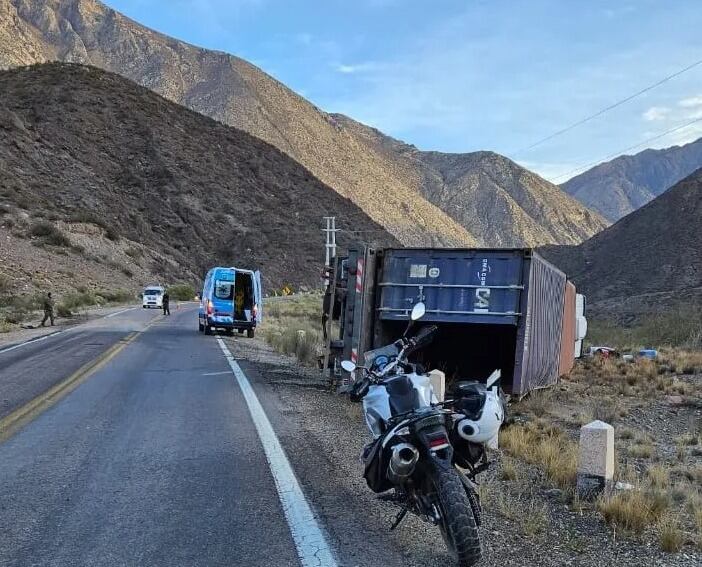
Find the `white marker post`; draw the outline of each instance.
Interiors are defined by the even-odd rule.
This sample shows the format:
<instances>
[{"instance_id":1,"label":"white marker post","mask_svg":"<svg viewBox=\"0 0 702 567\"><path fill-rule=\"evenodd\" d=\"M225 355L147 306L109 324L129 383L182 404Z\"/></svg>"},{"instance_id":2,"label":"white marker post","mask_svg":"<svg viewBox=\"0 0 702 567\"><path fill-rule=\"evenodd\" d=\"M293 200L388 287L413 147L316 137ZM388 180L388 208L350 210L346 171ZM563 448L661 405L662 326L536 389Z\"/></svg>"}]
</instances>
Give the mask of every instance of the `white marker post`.
<instances>
[{"instance_id":1,"label":"white marker post","mask_svg":"<svg viewBox=\"0 0 702 567\"><path fill-rule=\"evenodd\" d=\"M580 433L579 458L577 476L577 493L581 498L590 499L611 487L614 473L614 428L601 420L597 420L583 426Z\"/></svg>"}]
</instances>

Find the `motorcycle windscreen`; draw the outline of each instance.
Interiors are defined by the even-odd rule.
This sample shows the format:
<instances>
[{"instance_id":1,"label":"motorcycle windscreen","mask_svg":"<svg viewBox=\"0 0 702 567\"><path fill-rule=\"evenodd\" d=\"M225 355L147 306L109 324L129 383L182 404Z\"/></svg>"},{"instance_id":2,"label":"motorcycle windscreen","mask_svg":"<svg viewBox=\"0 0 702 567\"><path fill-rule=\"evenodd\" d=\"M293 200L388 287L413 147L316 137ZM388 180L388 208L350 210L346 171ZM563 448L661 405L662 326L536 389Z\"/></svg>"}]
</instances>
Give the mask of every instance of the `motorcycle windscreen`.
<instances>
[{"instance_id":1,"label":"motorcycle windscreen","mask_svg":"<svg viewBox=\"0 0 702 567\"><path fill-rule=\"evenodd\" d=\"M394 344L390 344L379 348L364 352L364 359L365 365L372 369L377 357L383 356L387 358L387 362L396 358L399 353L399 349Z\"/></svg>"}]
</instances>

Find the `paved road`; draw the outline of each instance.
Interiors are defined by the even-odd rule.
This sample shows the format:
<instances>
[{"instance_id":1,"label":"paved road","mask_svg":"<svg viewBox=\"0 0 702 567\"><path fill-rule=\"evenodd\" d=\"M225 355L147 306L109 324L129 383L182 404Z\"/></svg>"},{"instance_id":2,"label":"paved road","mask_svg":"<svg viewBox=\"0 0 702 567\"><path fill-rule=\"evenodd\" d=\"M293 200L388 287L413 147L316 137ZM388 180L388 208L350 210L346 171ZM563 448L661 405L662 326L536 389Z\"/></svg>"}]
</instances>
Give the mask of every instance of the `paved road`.
<instances>
[{"instance_id":1,"label":"paved road","mask_svg":"<svg viewBox=\"0 0 702 567\"><path fill-rule=\"evenodd\" d=\"M133 308L112 313L107 318L103 318L75 327L62 329L58 328L55 335L47 336L26 343L3 345L0 349L0 419L17 409L69 376L131 334L142 330L159 315L160 311Z\"/></svg>"},{"instance_id":2,"label":"paved road","mask_svg":"<svg viewBox=\"0 0 702 567\"><path fill-rule=\"evenodd\" d=\"M97 327L81 329L0 355L0 388L15 393L17 383L47 372L45 384L66 375L128 333L141 330L135 339L75 390L0 445L0 566L42 565L299 565L298 551L277 490L259 435L233 371L217 340L195 333L193 309L186 309L145 326L157 313L133 311ZM12 404L33 394L40 385L34 381L32 389L12 397Z\"/></svg>"}]
</instances>

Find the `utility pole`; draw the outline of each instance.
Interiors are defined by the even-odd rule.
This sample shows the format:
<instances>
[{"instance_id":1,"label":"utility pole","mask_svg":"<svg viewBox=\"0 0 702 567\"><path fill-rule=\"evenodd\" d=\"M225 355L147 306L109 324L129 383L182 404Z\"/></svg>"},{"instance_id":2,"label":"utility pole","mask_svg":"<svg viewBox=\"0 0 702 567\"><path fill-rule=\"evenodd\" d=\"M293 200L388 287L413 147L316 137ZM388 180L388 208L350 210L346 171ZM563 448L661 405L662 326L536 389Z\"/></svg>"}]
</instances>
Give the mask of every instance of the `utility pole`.
<instances>
[{"instance_id":1,"label":"utility pole","mask_svg":"<svg viewBox=\"0 0 702 567\"><path fill-rule=\"evenodd\" d=\"M326 222L326 228L323 229L326 235L325 254L325 266L330 268L332 259L336 257L336 234L337 230L335 225L336 217L334 216L327 217L323 217ZM325 287L329 285L329 278L325 277L324 281Z\"/></svg>"}]
</instances>

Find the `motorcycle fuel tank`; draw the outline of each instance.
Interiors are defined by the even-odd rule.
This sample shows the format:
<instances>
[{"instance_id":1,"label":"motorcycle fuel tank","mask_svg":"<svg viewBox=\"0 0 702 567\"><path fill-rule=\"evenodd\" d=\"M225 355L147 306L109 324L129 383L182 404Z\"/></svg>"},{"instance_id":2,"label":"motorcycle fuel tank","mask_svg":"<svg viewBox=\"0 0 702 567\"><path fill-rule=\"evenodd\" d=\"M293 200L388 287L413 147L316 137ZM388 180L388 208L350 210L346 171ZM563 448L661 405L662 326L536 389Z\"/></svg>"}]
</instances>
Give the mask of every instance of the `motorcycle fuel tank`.
<instances>
[{"instance_id":1,"label":"motorcycle fuel tank","mask_svg":"<svg viewBox=\"0 0 702 567\"><path fill-rule=\"evenodd\" d=\"M438 401L433 392L429 376L413 373L400 375L389 379L384 384L371 385L363 400L364 415L366 423L374 437L382 435L386 423L392 416L430 406Z\"/></svg>"}]
</instances>

